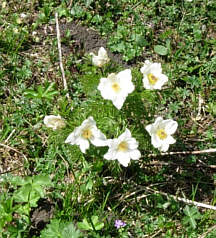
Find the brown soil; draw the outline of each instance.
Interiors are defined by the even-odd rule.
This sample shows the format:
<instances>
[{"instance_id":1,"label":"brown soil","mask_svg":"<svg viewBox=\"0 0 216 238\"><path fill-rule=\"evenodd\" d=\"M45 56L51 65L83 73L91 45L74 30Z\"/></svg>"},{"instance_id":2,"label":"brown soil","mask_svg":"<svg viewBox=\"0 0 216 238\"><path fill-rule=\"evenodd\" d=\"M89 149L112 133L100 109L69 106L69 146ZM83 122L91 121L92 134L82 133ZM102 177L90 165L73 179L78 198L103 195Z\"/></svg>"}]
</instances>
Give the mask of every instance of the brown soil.
<instances>
[{"instance_id":1,"label":"brown soil","mask_svg":"<svg viewBox=\"0 0 216 238\"><path fill-rule=\"evenodd\" d=\"M109 51L107 45L107 40L106 38L102 38L98 32L85 26L79 25L80 24L69 22L71 23L61 23L60 26L61 39L66 36L66 34L69 30L70 34L70 38L75 42L70 44L68 44L63 42L62 45L62 52L63 56L67 56L72 53L74 53L82 56L83 55L87 53L93 52L97 54L98 49L103 46L106 49L109 56L112 61L116 63L125 67L129 67L130 65L124 61L122 59L122 55L117 53L115 54ZM39 30L40 34L51 35L56 38L56 27L55 25L51 25L49 26Z\"/></svg>"},{"instance_id":2,"label":"brown soil","mask_svg":"<svg viewBox=\"0 0 216 238\"><path fill-rule=\"evenodd\" d=\"M48 200L44 199L40 199L38 203L38 207L31 213L31 218L32 226L30 232L31 237L34 235L39 235L41 230L43 230L52 217L54 212L54 204L50 203Z\"/></svg>"},{"instance_id":3,"label":"brown soil","mask_svg":"<svg viewBox=\"0 0 216 238\"><path fill-rule=\"evenodd\" d=\"M120 54L114 54L108 50L107 43L107 39L101 37L96 31L85 26L82 26L78 24L74 23L68 23L64 24L60 24L60 30L63 36L68 31L70 32L71 36L71 37L75 42L75 44L79 46L81 52L83 49L85 53L89 53L92 52L97 53L98 49L102 46L106 49L111 60L121 65L128 67L128 64L122 60L122 55ZM64 49L65 51L65 47L64 45Z\"/></svg>"}]
</instances>

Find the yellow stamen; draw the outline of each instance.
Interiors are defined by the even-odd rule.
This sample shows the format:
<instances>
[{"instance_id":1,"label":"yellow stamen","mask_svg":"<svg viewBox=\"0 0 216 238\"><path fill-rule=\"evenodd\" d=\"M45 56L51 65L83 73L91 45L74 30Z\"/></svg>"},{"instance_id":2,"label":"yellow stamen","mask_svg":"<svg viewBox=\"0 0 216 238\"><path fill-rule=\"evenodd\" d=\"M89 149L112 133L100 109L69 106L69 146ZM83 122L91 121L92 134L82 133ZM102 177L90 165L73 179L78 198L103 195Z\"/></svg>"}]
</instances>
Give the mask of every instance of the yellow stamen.
<instances>
[{"instance_id":1,"label":"yellow stamen","mask_svg":"<svg viewBox=\"0 0 216 238\"><path fill-rule=\"evenodd\" d=\"M118 83L117 84L116 82L112 84L112 88L117 94L120 90L120 87Z\"/></svg>"},{"instance_id":2,"label":"yellow stamen","mask_svg":"<svg viewBox=\"0 0 216 238\"><path fill-rule=\"evenodd\" d=\"M92 137L92 133L90 129L86 129L82 131L82 137L86 139L90 139Z\"/></svg>"},{"instance_id":3,"label":"yellow stamen","mask_svg":"<svg viewBox=\"0 0 216 238\"><path fill-rule=\"evenodd\" d=\"M150 72L147 76L150 84L153 85L155 85L158 80L159 79L152 74Z\"/></svg>"},{"instance_id":4,"label":"yellow stamen","mask_svg":"<svg viewBox=\"0 0 216 238\"><path fill-rule=\"evenodd\" d=\"M166 139L167 137L167 135L164 129L160 129L156 131L158 132L156 133L158 137L162 140Z\"/></svg>"},{"instance_id":5,"label":"yellow stamen","mask_svg":"<svg viewBox=\"0 0 216 238\"><path fill-rule=\"evenodd\" d=\"M118 146L118 151L123 151L124 152L128 150L128 143L124 141L122 141Z\"/></svg>"}]
</instances>

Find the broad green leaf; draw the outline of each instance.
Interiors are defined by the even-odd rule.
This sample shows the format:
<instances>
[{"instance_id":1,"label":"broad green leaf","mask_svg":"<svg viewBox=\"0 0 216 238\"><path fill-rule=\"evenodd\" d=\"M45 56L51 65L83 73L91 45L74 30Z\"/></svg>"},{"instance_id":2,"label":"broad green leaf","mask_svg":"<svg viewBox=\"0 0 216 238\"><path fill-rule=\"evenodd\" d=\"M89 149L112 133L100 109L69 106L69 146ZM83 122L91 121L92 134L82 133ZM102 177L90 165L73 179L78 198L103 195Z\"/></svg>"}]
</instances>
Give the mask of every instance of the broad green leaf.
<instances>
[{"instance_id":1,"label":"broad green leaf","mask_svg":"<svg viewBox=\"0 0 216 238\"><path fill-rule=\"evenodd\" d=\"M27 184L25 185L20 188L14 193L13 197L16 202L28 202L30 191L31 193L32 186L29 184Z\"/></svg>"},{"instance_id":2,"label":"broad green leaf","mask_svg":"<svg viewBox=\"0 0 216 238\"><path fill-rule=\"evenodd\" d=\"M92 222L95 228L95 230L100 230L104 227L104 223L99 221L98 216L93 216L91 217L92 221Z\"/></svg>"},{"instance_id":3,"label":"broad green leaf","mask_svg":"<svg viewBox=\"0 0 216 238\"><path fill-rule=\"evenodd\" d=\"M50 177L47 175L37 175L33 177L33 184L36 185L41 185L48 186L52 185Z\"/></svg>"},{"instance_id":4,"label":"broad green leaf","mask_svg":"<svg viewBox=\"0 0 216 238\"><path fill-rule=\"evenodd\" d=\"M43 187L39 185L35 184L34 184L32 188L33 191L38 194L38 196L42 197L41 198L45 196L45 191Z\"/></svg>"},{"instance_id":5,"label":"broad green leaf","mask_svg":"<svg viewBox=\"0 0 216 238\"><path fill-rule=\"evenodd\" d=\"M93 230L92 226L89 224L86 218L84 218L82 222L78 222L77 225L79 229L86 230Z\"/></svg>"},{"instance_id":6,"label":"broad green leaf","mask_svg":"<svg viewBox=\"0 0 216 238\"><path fill-rule=\"evenodd\" d=\"M168 49L165 47L161 45L156 45L155 47L154 45L154 50L157 54L162 55L167 55L168 53Z\"/></svg>"},{"instance_id":7,"label":"broad green leaf","mask_svg":"<svg viewBox=\"0 0 216 238\"><path fill-rule=\"evenodd\" d=\"M41 197L39 193L34 190L30 193L29 201L30 205L30 207L37 207L37 203L38 201ZM43 195L42 197L44 197Z\"/></svg>"}]
</instances>

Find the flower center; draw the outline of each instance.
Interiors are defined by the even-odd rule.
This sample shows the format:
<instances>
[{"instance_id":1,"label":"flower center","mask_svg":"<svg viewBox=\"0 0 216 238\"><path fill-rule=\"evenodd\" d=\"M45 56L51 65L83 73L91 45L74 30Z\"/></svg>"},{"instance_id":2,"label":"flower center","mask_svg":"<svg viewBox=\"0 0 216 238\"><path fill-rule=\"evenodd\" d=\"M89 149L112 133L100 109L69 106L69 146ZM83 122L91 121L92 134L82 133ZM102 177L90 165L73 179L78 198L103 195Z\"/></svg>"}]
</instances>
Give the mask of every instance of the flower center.
<instances>
[{"instance_id":1,"label":"flower center","mask_svg":"<svg viewBox=\"0 0 216 238\"><path fill-rule=\"evenodd\" d=\"M90 139L92 135L92 133L90 129L84 129L82 132L82 137L86 139Z\"/></svg>"},{"instance_id":2,"label":"flower center","mask_svg":"<svg viewBox=\"0 0 216 238\"><path fill-rule=\"evenodd\" d=\"M156 78L152 73L149 73L147 76L150 84L153 85L155 85L158 80L157 76Z\"/></svg>"},{"instance_id":3,"label":"flower center","mask_svg":"<svg viewBox=\"0 0 216 238\"><path fill-rule=\"evenodd\" d=\"M118 93L120 91L120 87L118 83L116 83L116 82L112 84L112 88L115 93Z\"/></svg>"},{"instance_id":4,"label":"flower center","mask_svg":"<svg viewBox=\"0 0 216 238\"><path fill-rule=\"evenodd\" d=\"M158 137L162 140L166 139L167 137L167 135L164 129L158 129L156 134L157 134Z\"/></svg>"},{"instance_id":5,"label":"flower center","mask_svg":"<svg viewBox=\"0 0 216 238\"><path fill-rule=\"evenodd\" d=\"M118 145L118 149L116 150L124 152L128 150L128 143L124 141L123 141Z\"/></svg>"}]
</instances>

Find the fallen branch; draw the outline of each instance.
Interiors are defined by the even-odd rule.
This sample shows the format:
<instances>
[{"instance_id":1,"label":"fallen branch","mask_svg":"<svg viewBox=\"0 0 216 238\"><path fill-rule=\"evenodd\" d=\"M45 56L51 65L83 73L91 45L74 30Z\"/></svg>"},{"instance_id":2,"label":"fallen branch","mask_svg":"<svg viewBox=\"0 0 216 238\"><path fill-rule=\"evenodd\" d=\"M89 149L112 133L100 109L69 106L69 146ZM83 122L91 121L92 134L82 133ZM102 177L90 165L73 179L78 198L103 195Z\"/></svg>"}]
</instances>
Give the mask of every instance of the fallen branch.
<instances>
[{"instance_id":1,"label":"fallen branch","mask_svg":"<svg viewBox=\"0 0 216 238\"><path fill-rule=\"evenodd\" d=\"M22 153L14 148L4 144L0 143L0 147L1 146L9 150L11 150L23 156L26 161L28 161L27 157ZM20 166L18 167L17 167L14 169L3 172L0 173L0 175L8 173L16 170L24 166Z\"/></svg>"},{"instance_id":2,"label":"fallen branch","mask_svg":"<svg viewBox=\"0 0 216 238\"><path fill-rule=\"evenodd\" d=\"M24 166L18 166L20 167L15 167L17 168L9 170L2 172L0 172L0 175L7 174L5 173L10 173L19 169L23 167Z\"/></svg>"},{"instance_id":3,"label":"fallen branch","mask_svg":"<svg viewBox=\"0 0 216 238\"><path fill-rule=\"evenodd\" d=\"M26 161L28 161L25 155L19 151L14 148L4 144L0 143L0 147L1 146L8 149L13 151L23 156Z\"/></svg>"},{"instance_id":4,"label":"fallen branch","mask_svg":"<svg viewBox=\"0 0 216 238\"><path fill-rule=\"evenodd\" d=\"M170 195L164 192L159 191L151 189L152 188L146 187L144 189L150 192L155 194L159 194L165 196L169 199L170 197L177 201L183 202L190 205L194 205L195 206L204 208L214 210L216 211L216 206L214 206L198 202L190 200L186 198L182 198L174 195Z\"/></svg>"},{"instance_id":5,"label":"fallen branch","mask_svg":"<svg viewBox=\"0 0 216 238\"><path fill-rule=\"evenodd\" d=\"M186 155L193 154L191 155L197 154L212 153L216 153L216 149L205 149L207 150L193 151L184 151L170 152L166 152L158 154L148 154L147 157L154 157L168 155Z\"/></svg>"},{"instance_id":6,"label":"fallen branch","mask_svg":"<svg viewBox=\"0 0 216 238\"><path fill-rule=\"evenodd\" d=\"M151 161L153 162L143 164L143 163L141 164L140 162L140 168L146 167L157 166L164 166L162 165L171 166L176 166L191 167L197 167L197 168L201 167L213 169L216 169L216 165L208 165L204 163L200 164L193 164L189 165L191 164L179 163L170 162L158 161Z\"/></svg>"},{"instance_id":7,"label":"fallen branch","mask_svg":"<svg viewBox=\"0 0 216 238\"><path fill-rule=\"evenodd\" d=\"M58 46L59 57L59 61L62 77L64 89L66 91L68 90L67 81L66 81L64 69L62 59L61 43L61 38L60 33L58 19L58 14L56 11L55 15L56 27L57 38ZM67 92L66 96L69 100L69 95Z\"/></svg>"}]
</instances>

